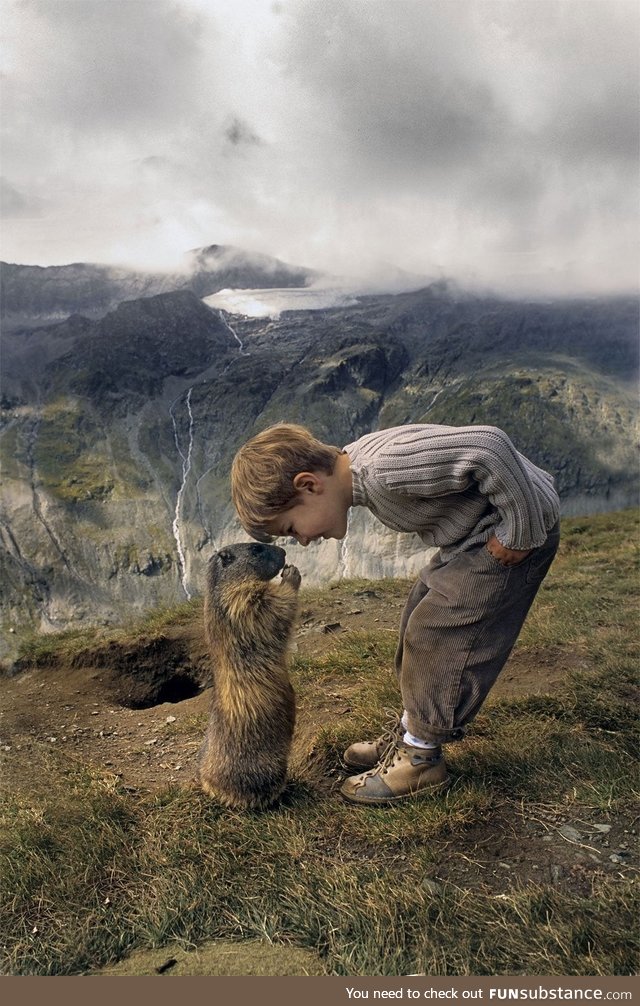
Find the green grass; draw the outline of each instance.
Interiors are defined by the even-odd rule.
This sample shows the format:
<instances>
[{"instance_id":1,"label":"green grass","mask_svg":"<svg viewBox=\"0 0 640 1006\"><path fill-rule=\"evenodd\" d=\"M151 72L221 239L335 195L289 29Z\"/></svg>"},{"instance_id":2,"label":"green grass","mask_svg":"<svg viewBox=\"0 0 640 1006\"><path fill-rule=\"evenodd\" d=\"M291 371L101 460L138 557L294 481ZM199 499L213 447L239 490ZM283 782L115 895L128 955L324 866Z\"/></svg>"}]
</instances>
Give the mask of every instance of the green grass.
<instances>
[{"instance_id":1,"label":"green grass","mask_svg":"<svg viewBox=\"0 0 640 1006\"><path fill-rule=\"evenodd\" d=\"M38 475L46 489L61 501L72 504L86 500L125 499L140 497L148 487L148 479L141 474L139 468L131 456L126 439L123 435L116 435L106 444L99 419L87 405L61 396L43 408L41 420L38 425L34 456L37 463Z\"/></svg>"},{"instance_id":2,"label":"green grass","mask_svg":"<svg viewBox=\"0 0 640 1006\"><path fill-rule=\"evenodd\" d=\"M16 671L31 667L51 667L80 666L91 662L96 652L102 650L111 643L133 646L143 638L148 641L163 637L167 631L179 625L192 623L201 616L201 601L195 599L173 606L154 609L141 618L110 628L98 629L94 627L67 630L58 633L46 634L31 633L21 643L14 664Z\"/></svg>"},{"instance_id":3,"label":"green grass","mask_svg":"<svg viewBox=\"0 0 640 1006\"><path fill-rule=\"evenodd\" d=\"M543 870L510 884L488 879L487 862L491 843L511 839L514 848L525 847L535 821L556 829L561 822L597 821L633 831L637 756L634 721L637 657L638 577L632 554L638 543L638 514L627 513L565 522L562 550L541 593L518 646L531 659L553 647L558 660L574 659L565 681L547 694L489 702L475 721L467 741L448 750L455 783L445 796L390 808L351 808L317 783L317 771L297 770L282 803L266 813L224 811L195 790L176 788L132 794L113 777L77 764L52 749L38 755L31 790L5 794L0 828L2 973L54 975L86 973L119 959L133 949L179 943L187 947L212 939L264 939L309 948L319 952L328 973L358 975L438 974L621 975L637 971L637 886L630 871L597 867L584 849L580 876L568 872L566 882L550 882ZM331 688L349 695L349 711L323 728L316 742L316 757L327 772L336 766L344 743L384 723L384 705L398 705L390 665L395 643L392 633L356 633L319 658L297 659L292 671L301 706Z\"/></svg>"}]
</instances>

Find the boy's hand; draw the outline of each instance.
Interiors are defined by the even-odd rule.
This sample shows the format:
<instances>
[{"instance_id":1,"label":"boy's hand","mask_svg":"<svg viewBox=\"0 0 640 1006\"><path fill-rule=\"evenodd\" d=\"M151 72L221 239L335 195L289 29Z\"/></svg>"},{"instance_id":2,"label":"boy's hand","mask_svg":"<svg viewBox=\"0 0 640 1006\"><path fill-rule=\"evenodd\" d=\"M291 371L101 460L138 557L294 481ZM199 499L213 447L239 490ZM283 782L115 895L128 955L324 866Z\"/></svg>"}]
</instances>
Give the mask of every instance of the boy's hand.
<instances>
[{"instance_id":1,"label":"boy's hand","mask_svg":"<svg viewBox=\"0 0 640 1006\"><path fill-rule=\"evenodd\" d=\"M516 565L521 562L533 551L532 549L524 550L516 550L505 547L499 541L495 535L486 542L486 547L490 554L502 565L506 567Z\"/></svg>"}]
</instances>

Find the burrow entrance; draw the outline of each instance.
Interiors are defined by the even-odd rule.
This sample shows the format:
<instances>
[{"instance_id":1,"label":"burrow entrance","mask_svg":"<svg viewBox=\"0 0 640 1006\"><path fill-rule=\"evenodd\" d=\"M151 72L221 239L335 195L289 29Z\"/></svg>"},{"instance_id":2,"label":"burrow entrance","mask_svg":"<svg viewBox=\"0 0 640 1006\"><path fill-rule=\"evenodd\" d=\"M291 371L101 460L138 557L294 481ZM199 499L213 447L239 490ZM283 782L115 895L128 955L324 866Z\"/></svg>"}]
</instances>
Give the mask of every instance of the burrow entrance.
<instances>
[{"instance_id":1,"label":"burrow entrance","mask_svg":"<svg viewBox=\"0 0 640 1006\"><path fill-rule=\"evenodd\" d=\"M117 703L129 709L143 709L166 703L177 703L196 696L208 686L210 678L208 664L204 652L193 654L188 640L183 637L160 636L149 639L141 639L128 645L112 641L91 654L91 663L110 672L109 686Z\"/></svg>"}]
</instances>

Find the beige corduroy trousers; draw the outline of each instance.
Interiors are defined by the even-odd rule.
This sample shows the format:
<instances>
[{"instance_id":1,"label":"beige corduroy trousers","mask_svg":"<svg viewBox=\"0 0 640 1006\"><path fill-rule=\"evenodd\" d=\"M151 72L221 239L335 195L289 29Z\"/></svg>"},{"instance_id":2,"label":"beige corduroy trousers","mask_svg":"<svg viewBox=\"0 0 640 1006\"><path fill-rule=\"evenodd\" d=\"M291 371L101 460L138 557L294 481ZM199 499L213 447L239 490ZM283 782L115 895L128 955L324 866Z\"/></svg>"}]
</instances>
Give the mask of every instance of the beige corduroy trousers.
<instances>
[{"instance_id":1,"label":"beige corduroy trousers","mask_svg":"<svg viewBox=\"0 0 640 1006\"><path fill-rule=\"evenodd\" d=\"M507 660L538 590L551 565L559 545L559 527L558 523L549 533L546 542L515 566L505 567L492 557L483 543L443 563L438 552L421 572L411 591L402 616L395 664L405 710L405 723L412 734L426 741L441 743L462 739L467 725L477 713Z\"/></svg>"}]
</instances>

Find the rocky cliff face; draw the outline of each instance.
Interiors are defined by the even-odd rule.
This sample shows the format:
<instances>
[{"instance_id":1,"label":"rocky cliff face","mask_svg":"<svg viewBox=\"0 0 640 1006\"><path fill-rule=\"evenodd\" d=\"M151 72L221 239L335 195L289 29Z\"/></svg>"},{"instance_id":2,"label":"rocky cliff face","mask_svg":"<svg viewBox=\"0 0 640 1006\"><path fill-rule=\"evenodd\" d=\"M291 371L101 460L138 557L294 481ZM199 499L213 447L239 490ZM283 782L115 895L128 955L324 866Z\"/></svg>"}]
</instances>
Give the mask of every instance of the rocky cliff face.
<instances>
[{"instance_id":1,"label":"rocky cliff face","mask_svg":"<svg viewBox=\"0 0 640 1006\"><path fill-rule=\"evenodd\" d=\"M51 630L86 621L116 621L136 610L173 603L201 591L206 560L224 542L244 539L229 504L228 471L235 450L251 435L278 419L306 423L324 440L341 445L373 429L407 422L492 423L506 429L519 449L556 476L566 512L586 512L626 505L636 501L636 445L637 303L630 300L552 304L520 304L455 296L442 285L411 294L362 298L353 308L284 313L278 321L230 317L206 307L190 289L124 302L99 319L74 315L53 326L14 331L5 336L1 441L3 493L0 521L2 619L5 656L28 627ZM425 551L418 539L395 535L355 509L346 540L287 550L309 583L341 576L407 576L424 563Z\"/></svg>"}]
</instances>

